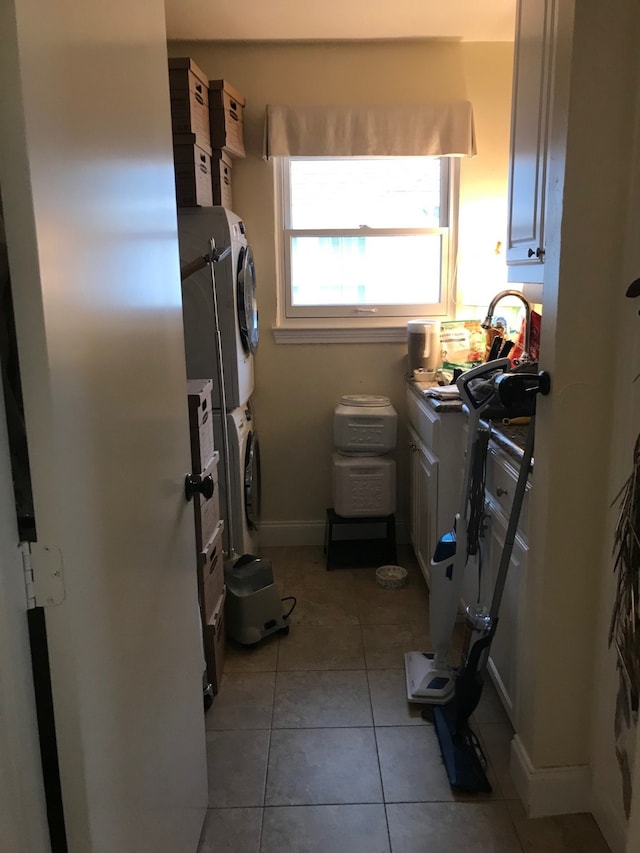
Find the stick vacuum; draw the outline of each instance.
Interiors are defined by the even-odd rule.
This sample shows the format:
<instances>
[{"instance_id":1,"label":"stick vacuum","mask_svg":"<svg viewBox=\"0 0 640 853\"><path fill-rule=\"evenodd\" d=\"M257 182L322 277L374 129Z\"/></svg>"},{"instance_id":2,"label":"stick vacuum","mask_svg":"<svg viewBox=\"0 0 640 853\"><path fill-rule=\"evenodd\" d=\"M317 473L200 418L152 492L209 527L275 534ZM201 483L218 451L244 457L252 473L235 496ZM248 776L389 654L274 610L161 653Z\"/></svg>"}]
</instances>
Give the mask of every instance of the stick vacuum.
<instances>
[{"instance_id":1,"label":"stick vacuum","mask_svg":"<svg viewBox=\"0 0 640 853\"><path fill-rule=\"evenodd\" d=\"M430 633L433 645L433 652L410 651L405 654L405 668L407 695L409 702L428 704L443 704L453 700L455 685L455 673L449 662L449 655L467 560L467 545L471 476L475 454L478 450L478 429L481 419L491 417L491 409L495 407L496 394L493 380L509 371L511 362L507 357L487 362L462 373L456 381L462 401L468 408L468 438L460 506L455 518L454 528L440 537L431 562L430 585Z\"/></svg>"},{"instance_id":2,"label":"stick vacuum","mask_svg":"<svg viewBox=\"0 0 640 853\"><path fill-rule=\"evenodd\" d=\"M476 619L467 607L473 631L469 651L460 670L455 677L454 695L450 703L432 708L432 714L444 762L451 785L459 790L471 793L491 792L491 786L486 776L486 761L478 741L469 726L469 719L480 701L491 644L498 626L499 612L506 581L533 453L535 426L535 402L537 393L545 395L550 391L549 375L544 372L537 374L513 373L495 377L494 384L498 400L510 417L525 414L531 416L528 431L491 603L488 614Z\"/></svg>"}]
</instances>

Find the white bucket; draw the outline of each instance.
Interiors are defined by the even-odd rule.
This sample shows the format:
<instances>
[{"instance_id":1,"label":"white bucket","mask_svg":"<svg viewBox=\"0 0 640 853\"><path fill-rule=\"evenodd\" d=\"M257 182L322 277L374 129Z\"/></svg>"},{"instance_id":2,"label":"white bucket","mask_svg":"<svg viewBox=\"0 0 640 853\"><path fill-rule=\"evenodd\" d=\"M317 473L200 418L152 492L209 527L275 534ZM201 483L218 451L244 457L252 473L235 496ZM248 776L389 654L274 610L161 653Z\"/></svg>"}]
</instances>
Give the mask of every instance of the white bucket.
<instances>
[{"instance_id":1,"label":"white bucket","mask_svg":"<svg viewBox=\"0 0 640 853\"><path fill-rule=\"evenodd\" d=\"M371 395L344 395L334 411L333 430L334 448L341 454L351 456L375 456L384 454L395 448L397 432L397 414L388 397Z\"/></svg>"},{"instance_id":2,"label":"white bucket","mask_svg":"<svg viewBox=\"0 0 640 853\"><path fill-rule=\"evenodd\" d=\"M333 465L332 476L333 508L338 515L349 518L356 517L379 517L394 514L396 504L396 472L395 461L389 457L364 458L346 457L334 452L332 456Z\"/></svg>"}]
</instances>

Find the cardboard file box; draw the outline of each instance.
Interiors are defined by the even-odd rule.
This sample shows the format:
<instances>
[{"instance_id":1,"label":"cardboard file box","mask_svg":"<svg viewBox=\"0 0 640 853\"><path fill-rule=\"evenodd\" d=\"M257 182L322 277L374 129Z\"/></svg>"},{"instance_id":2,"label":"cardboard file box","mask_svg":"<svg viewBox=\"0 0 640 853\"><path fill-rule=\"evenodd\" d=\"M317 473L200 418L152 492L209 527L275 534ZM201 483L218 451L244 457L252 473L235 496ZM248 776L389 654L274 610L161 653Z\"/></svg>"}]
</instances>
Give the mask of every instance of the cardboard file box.
<instances>
[{"instance_id":1,"label":"cardboard file box","mask_svg":"<svg viewBox=\"0 0 640 853\"><path fill-rule=\"evenodd\" d=\"M220 205L233 211L231 177L232 161L227 152L222 149L214 149L212 155L212 193L214 205Z\"/></svg>"},{"instance_id":2,"label":"cardboard file box","mask_svg":"<svg viewBox=\"0 0 640 853\"><path fill-rule=\"evenodd\" d=\"M178 207L211 207L213 203L211 165L211 151L194 144L173 144L176 194L176 202Z\"/></svg>"},{"instance_id":3,"label":"cardboard file box","mask_svg":"<svg viewBox=\"0 0 640 853\"><path fill-rule=\"evenodd\" d=\"M224 80L211 80L209 85L210 135L212 149L223 149L232 156L245 157L244 138L244 116L245 98L230 84Z\"/></svg>"},{"instance_id":4,"label":"cardboard file box","mask_svg":"<svg viewBox=\"0 0 640 853\"><path fill-rule=\"evenodd\" d=\"M223 590L211 617L204 626L203 637L207 675L215 694L219 692L223 671L225 647L224 603L225 599L225 591Z\"/></svg>"},{"instance_id":5,"label":"cardboard file box","mask_svg":"<svg viewBox=\"0 0 640 853\"><path fill-rule=\"evenodd\" d=\"M173 134L191 133L195 135L197 144L205 149L210 146L209 92L207 78L200 68L189 58L175 58L169 60L169 74L171 115Z\"/></svg>"},{"instance_id":6,"label":"cardboard file box","mask_svg":"<svg viewBox=\"0 0 640 853\"><path fill-rule=\"evenodd\" d=\"M193 472L203 472L212 461L214 456L212 396L213 381L209 379L194 379L187 382L192 468Z\"/></svg>"},{"instance_id":7,"label":"cardboard file box","mask_svg":"<svg viewBox=\"0 0 640 853\"><path fill-rule=\"evenodd\" d=\"M212 477L214 489L212 497L208 499L197 492L193 499L195 523L196 543L197 553L202 552L215 533L217 525L220 520L220 500L218 476L218 468L219 452L214 450L214 458L202 473L203 479L208 476Z\"/></svg>"},{"instance_id":8,"label":"cardboard file box","mask_svg":"<svg viewBox=\"0 0 640 853\"><path fill-rule=\"evenodd\" d=\"M198 582L203 621L208 620L213 614L224 588L224 557L222 537L224 526L224 521L220 519L213 536L203 551L199 553L198 564Z\"/></svg>"}]
</instances>

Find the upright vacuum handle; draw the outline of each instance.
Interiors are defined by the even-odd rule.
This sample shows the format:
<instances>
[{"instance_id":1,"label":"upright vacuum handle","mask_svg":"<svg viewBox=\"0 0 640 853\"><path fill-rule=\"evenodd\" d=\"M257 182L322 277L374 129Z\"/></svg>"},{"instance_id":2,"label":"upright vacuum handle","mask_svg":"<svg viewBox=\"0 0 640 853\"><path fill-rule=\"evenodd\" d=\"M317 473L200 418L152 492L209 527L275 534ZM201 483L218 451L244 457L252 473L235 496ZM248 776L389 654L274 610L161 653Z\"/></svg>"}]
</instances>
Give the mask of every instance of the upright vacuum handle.
<instances>
[{"instance_id":1,"label":"upright vacuum handle","mask_svg":"<svg viewBox=\"0 0 640 853\"><path fill-rule=\"evenodd\" d=\"M509 358L499 358L469 369L461 374L456 381L462 400L473 410L480 409L495 398L495 390L493 383L496 374L506 373L510 370L511 364Z\"/></svg>"}]
</instances>

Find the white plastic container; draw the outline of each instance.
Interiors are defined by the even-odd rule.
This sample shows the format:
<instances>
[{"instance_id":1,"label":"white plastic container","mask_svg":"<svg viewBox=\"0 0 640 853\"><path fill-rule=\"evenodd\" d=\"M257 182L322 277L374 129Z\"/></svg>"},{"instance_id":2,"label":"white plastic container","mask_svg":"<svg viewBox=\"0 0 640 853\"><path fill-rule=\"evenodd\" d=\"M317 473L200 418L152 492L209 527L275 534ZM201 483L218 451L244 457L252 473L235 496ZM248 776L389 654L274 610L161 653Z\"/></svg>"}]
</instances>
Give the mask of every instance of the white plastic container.
<instances>
[{"instance_id":1,"label":"white plastic container","mask_svg":"<svg viewBox=\"0 0 640 853\"><path fill-rule=\"evenodd\" d=\"M341 398L339 405L334 409L333 430L334 448L341 454L351 456L375 456L384 454L395 448L397 431L397 414L388 397L372 395L346 395Z\"/></svg>"},{"instance_id":2,"label":"white plastic container","mask_svg":"<svg viewBox=\"0 0 640 853\"><path fill-rule=\"evenodd\" d=\"M395 461L387 456L372 458L346 457L338 453L332 453L332 478L333 508L337 514L346 518L389 515L395 512L396 498L396 470Z\"/></svg>"},{"instance_id":3,"label":"white plastic container","mask_svg":"<svg viewBox=\"0 0 640 853\"><path fill-rule=\"evenodd\" d=\"M411 376L416 371L430 373L435 373L441 358L440 333L440 326L439 321L417 319L408 321L407 327L408 339L408 371Z\"/></svg>"}]
</instances>

